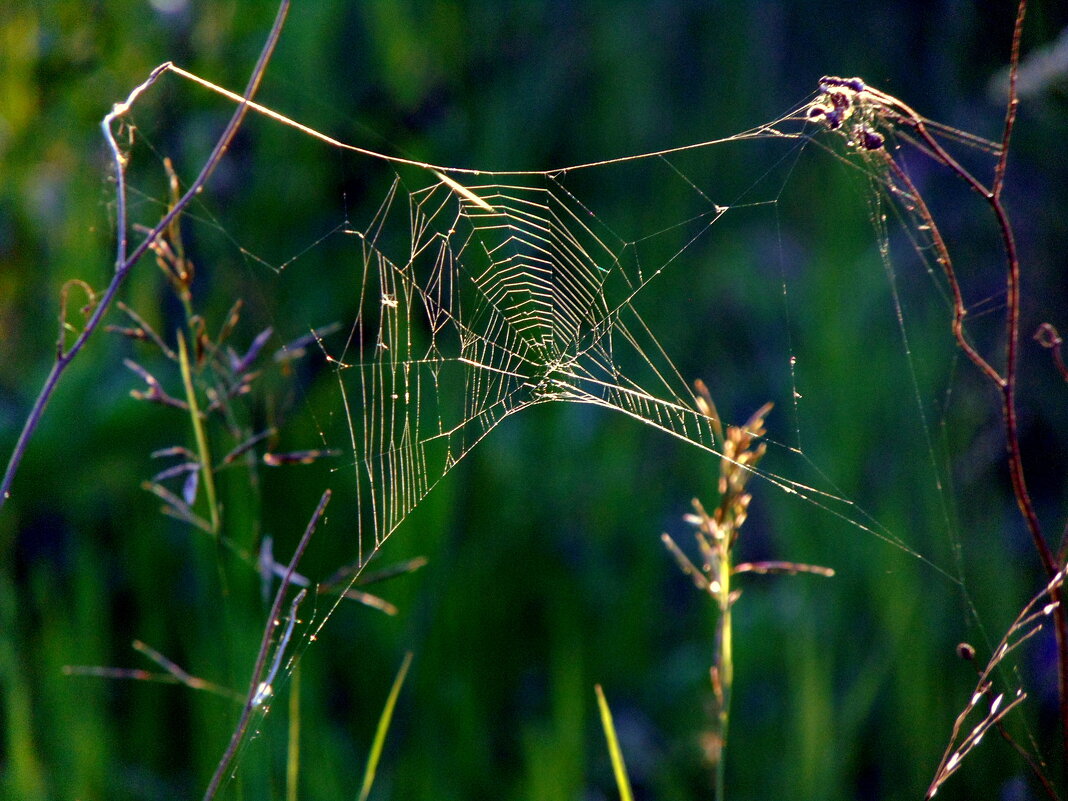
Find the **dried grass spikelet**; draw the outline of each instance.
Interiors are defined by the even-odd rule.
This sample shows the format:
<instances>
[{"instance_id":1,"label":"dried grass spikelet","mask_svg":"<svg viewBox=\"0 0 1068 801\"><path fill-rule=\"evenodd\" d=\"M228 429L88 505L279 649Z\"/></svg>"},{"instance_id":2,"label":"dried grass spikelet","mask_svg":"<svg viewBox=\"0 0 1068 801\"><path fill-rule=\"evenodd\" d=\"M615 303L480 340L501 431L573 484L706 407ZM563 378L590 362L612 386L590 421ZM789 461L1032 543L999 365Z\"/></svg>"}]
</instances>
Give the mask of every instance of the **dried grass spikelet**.
<instances>
[{"instance_id":1,"label":"dried grass spikelet","mask_svg":"<svg viewBox=\"0 0 1068 801\"><path fill-rule=\"evenodd\" d=\"M711 690L710 727L701 736L701 747L715 775L715 798L722 799L725 795L724 753L727 746L734 672L733 654L732 609L741 592L732 585L733 576L743 573L811 573L824 576L835 575L832 569L811 565L782 561L767 561L735 564L733 550L741 527L746 521L752 497L745 489L767 449L762 439L766 433L765 420L774 404L766 403L750 416L745 425L723 427L707 387L702 381L696 381L694 399L697 410L706 418L720 448L719 474L717 484L719 497L716 507L709 513L699 499L692 499L693 511L683 517L695 530L694 535L701 558L699 568L667 533L662 534L662 540L684 574L690 577L696 588L709 597L719 610L714 637L713 664L710 668Z\"/></svg>"}]
</instances>

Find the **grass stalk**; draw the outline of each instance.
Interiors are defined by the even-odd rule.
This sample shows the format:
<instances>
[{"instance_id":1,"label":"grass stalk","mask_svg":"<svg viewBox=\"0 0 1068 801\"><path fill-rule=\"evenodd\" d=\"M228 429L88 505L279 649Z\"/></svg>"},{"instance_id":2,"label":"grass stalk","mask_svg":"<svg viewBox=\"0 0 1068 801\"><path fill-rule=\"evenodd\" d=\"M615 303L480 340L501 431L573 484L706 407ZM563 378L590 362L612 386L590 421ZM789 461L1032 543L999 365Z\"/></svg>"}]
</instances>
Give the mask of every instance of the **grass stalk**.
<instances>
[{"instance_id":1,"label":"grass stalk","mask_svg":"<svg viewBox=\"0 0 1068 801\"><path fill-rule=\"evenodd\" d=\"M765 419L773 406L769 403L757 410L743 426L729 426L724 433L710 393L702 381L695 384L697 409L708 418L722 449L718 485L719 503L710 515L699 500L693 499L693 512L684 519L696 528L695 537L702 560L699 569L666 532L661 538L684 574L689 576L698 590L713 599L717 609L713 662L710 672L714 706L712 727L704 737L705 753L714 773L714 798L718 801L726 800L726 765L724 757L730 724L730 709L734 678L732 609L741 592L732 586L733 575L744 573L783 573L788 574L809 573L830 577L835 571L825 567L784 561L771 561L734 563L734 549L752 497L746 490L747 483L766 450L765 443L756 443L765 435Z\"/></svg>"},{"instance_id":2,"label":"grass stalk","mask_svg":"<svg viewBox=\"0 0 1068 801\"><path fill-rule=\"evenodd\" d=\"M289 695L289 725L287 749L286 776L286 801L297 801L299 784L300 736L301 723L300 708L300 663L294 667L290 680Z\"/></svg>"},{"instance_id":3,"label":"grass stalk","mask_svg":"<svg viewBox=\"0 0 1068 801\"><path fill-rule=\"evenodd\" d=\"M259 708L261 700L268 695L261 686L273 635L280 622L283 600L296 572L296 568L331 498L331 490L327 489L323 494L282 577L267 619L242 712L228 744L204 793L201 801L211 801L215 798L239 748L248 733L253 713Z\"/></svg>"},{"instance_id":4,"label":"grass stalk","mask_svg":"<svg viewBox=\"0 0 1068 801\"><path fill-rule=\"evenodd\" d=\"M633 794L621 749L618 740L612 715L601 685L597 684L595 688L602 726L608 747L614 775L621 801L633 801Z\"/></svg>"},{"instance_id":5,"label":"grass stalk","mask_svg":"<svg viewBox=\"0 0 1068 801\"><path fill-rule=\"evenodd\" d=\"M214 480L214 469L204 423L197 400L189 354L184 335L179 331L177 335L179 363L197 449L197 454L201 469L209 511L211 533L218 539L220 531L220 514Z\"/></svg>"},{"instance_id":6,"label":"grass stalk","mask_svg":"<svg viewBox=\"0 0 1068 801\"><path fill-rule=\"evenodd\" d=\"M715 594L719 612L715 650L716 665L713 669L712 676L713 689L717 697L717 704L719 752L715 767L715 791L714 798L718 801L723 801L726 797L725 780L725 762L723 755L728 738L730 718L730 707L733 684L733 645L731 583L732 569L730 548L726 548L719 559L719 591Z\"/></svg>"},{"instance_id":7,"label":"grass stalk","mask_svg":"<svg viewBox=\"0 0 1068 801\"><path fill-rule=\"evenodd\" d=\"M396 675L382 712L379 719L364 774L360 792L358 797L359 801L366 801L370 794L376 775L397 700L413 658L412 652L407 652Z\"/></svg>"}]
</instances>

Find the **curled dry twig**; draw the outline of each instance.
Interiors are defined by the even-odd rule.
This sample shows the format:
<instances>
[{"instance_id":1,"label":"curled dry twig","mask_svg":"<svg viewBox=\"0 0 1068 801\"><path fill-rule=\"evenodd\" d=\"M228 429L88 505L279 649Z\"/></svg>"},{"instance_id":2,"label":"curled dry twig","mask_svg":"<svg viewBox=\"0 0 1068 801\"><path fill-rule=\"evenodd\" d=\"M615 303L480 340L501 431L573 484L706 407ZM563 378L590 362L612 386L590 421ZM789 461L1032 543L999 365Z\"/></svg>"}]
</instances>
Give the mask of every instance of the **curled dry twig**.
<instances>
[{"instance_id":1,"label":"curled dry twig","mask_svg":"<svg viewBox=\"0 0 1068 801\"><path fill-rule=\"evenodd\" d=\"M1054 365L1063 380L1068 381L1068 367L1065 363L1062 352L1063 341L1057 329L1051 323L1042 323L1036 331L1033 338L1043 347L1050 351Z\"/></svg>"}]
</instances>

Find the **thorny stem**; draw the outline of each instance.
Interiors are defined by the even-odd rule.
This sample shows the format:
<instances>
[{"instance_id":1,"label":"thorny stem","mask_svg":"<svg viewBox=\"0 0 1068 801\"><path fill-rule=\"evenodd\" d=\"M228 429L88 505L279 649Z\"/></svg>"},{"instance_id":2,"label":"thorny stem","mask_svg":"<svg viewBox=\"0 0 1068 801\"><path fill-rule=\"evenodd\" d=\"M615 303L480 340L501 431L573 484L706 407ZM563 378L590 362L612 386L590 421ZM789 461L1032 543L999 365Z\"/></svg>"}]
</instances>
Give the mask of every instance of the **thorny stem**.
<instances>
[{"instance_id":1,"label":"thorny stem","mask_svg":"<svg viewBox=\"0 0 1068 801\"><path fill-rule=\"evenodd\" d=\"M111 128L112 122L126 114L140 95L154 84L164 72L179 70L170 62L165 62L153 70L145 81L134 89L124 102L116 104L100 123L114 163L116 182L117 235L115 273L78 336L68 349L59 346L56 358L33 405L10 457L0 487L0 510L8 500L15 474L62 375L98 327L130 270L202 189L224 155L248 111L250 98L255 95L277 43L290 5L290 0L282 0L267 39L253 70L241 101L196 178L182 197L169 210L131 253L127 253L126 189L125 177L126 159L118 146Z\"/></svg>"},{"instance_id":2,"label":"thorny stem","mask_svg":"<svg viewBox=\"0 0 1068 801\"><path fill-rule=\"evenodd\" d=\"M258 699L262 697L260 685L266 665L273 633L279 624L283 600L303 553L323 514L332 493L328 488L323 494L283 575L269 614L253 670L249 689L241 715L225 751L219 762L203 797L203 801L210 801L215 797L239 747L247 733L253 712L259 707Z\"/></svg>"}]
</instances>

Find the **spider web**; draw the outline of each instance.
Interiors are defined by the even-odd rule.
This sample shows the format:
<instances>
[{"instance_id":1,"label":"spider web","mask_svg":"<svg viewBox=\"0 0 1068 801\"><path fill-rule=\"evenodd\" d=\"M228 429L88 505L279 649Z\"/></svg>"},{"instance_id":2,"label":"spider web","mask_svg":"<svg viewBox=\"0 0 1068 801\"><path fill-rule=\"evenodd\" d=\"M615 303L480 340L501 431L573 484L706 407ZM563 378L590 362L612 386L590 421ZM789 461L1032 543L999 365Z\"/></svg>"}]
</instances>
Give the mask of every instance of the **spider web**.
<instances>
[{"instance_id":1,"label":"spider web","mask_svg":"<svg viewBox=\"0 0 1068 801\"><path fill-rule=\"evenodd\" d=\"M675 148L547 170L499 171L449 167L379 153L338 140L257 103L248 103L252 111L360 160L359 171L385 178L379 205L362 219L349 219L279 264L235 240L228 225L202 206L206 220L238 248L246 261L283 275L326 241L341 236L349 243L340 251L355 262L334 288L356 300L344 337L313 337L332 368L340 407L316 423L324 449L344 449L357 511L358 563L364 564L437 484L504 419L526 408L559 400L614 410L701 450L723 458L713 433L719 423L699 410L693 389L634 305L645 289L677 262L688 260L720 219L757 207L775 208L787 177L798 154L821 129L810 122L812 98L782 117L739 134ZM768 469L745 466L778 488L819 507L923 561L952 582L960 580L919 552L842 493L804 454L797 429L795 447L765 436L768 445L799 460L818 481L803 482ZM587 204L585 187L606 180L628 189L627 168L636 169L635 186L655 185L666 196L669 183L685 196L681 218L661 215L650 225L617 224L605 210ZM729 202L715 201L691 174L706 170L708 155L732 144L784 143L775 166L740 186L715 190ZM173 65L180 76L238 103L243 98ZM853 158L842 162L866 172L873 183L885 182L876 166ZM705 160L701 169L679 164L693 155ZM344 421L340 432L331 429L330 418ZM795 425L799 392L792 386Z\"/></svg>"},{"instance_id":2,"label":"spider web","mask_svg":"<svg viewBox=\"0 0 1068 801\"><path fill-rule=\"evenodd\" d=\"M683 260L689 263L719 221L758 206L774 210L785 182L779 174L756 193L764 175L743 186L709 191L687 160L742 142L772 142L786 146L780 164L788 174L799 151L814 141L808 102L777 120L735 136L647 154L542 171L493 171L453 168L380 154L341 142L259 105L252 109L356 158L384 184L368 193L381 201L368 212L357 212L290 259L277 264L238 244L245 260L284 275L329 238L347 259L330 291L348 297L352 311L339 335L315 336L336 385L336 412L315 412L323 447L342 450L348 489L355 494L358 564L362 568L448 473L508 417L528 408L558 401L613 410L698 450L722 457L715 420L702 412L686 375L645 320L638 304L649 287ZM767 439L773 448L820 475L819 480L803 482L777 468L754 469L767 482L920 560L957 588L966 589L961 565L944 567L881 524L818 469L801 448L793 347L789 346L789 382L793 396L797 447ZM880 194L900 211L910 246L936 280L922 226L909 216L909 197L866 152L855 147L838 161L868 178L877 245L893 289L897 284L887 249L890 238ZM617 221L585 191L612 170L612 180L627 188L623 174L631 165L653 174L663 198L675 191L686 198L648 224ZM316 609L285 664L285 676L338 607L340 596L325 609ZM919 388L913 390L931 464L938 458ZM903 321L901 330L909 371L914 370ZM945 525L953 549L959 550L947 511ZM228 237L230 228L208 213L209 221ZM903 305L894 288L894 313L902 321ZM937 497L946 504L946 490L936 485ZM979 617L968 600L968 615Z\"/></svg>"},{"instance_id":3,"label":"spider web","mask_svg":"<svg viewBox=\"0 0 1068 801\"><path fill-rule=\"evenodd\" d=\"M360 240L359 312L342 350L323 349L334 365L345 412L360 509L370 508L369 532L361 528L361 546L368 532L377 548L440 479L507 416L534 405L556 401L585 403L613 409L697 447L717 452L712 421L698 411L688 385L631 303L662 266L648 275L643 272L640 244L614 238L566 187L566 172L525 176L525 182L461 184L439 172L431 172L432 183L406 191L396 177L381 207L366 226L345 231ZM684 226L690 243L728 210L714 205ZM405 227L408 235L393 248L383 232Z\"/></svg>"}]
</instances>

